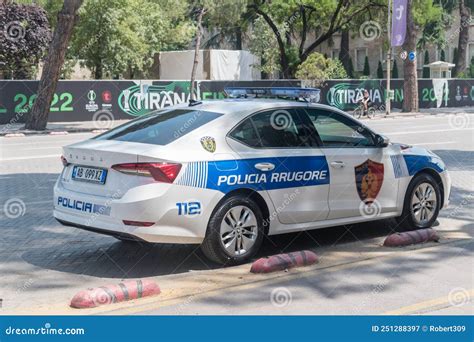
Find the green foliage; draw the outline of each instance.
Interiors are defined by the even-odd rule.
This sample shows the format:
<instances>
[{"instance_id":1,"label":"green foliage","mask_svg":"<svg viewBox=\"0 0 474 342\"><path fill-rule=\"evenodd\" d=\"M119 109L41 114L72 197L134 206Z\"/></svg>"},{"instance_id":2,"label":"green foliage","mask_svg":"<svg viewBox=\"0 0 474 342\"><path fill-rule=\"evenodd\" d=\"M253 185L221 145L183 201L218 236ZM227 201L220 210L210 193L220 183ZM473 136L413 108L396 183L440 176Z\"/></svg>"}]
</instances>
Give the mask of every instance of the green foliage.
<instances>
[{"instance_id":1,"label":"green foliage","mask_svg":"<svg viewBox=\"0 0 474 342\"><path fill-rule=\"evenodd\" d=\"M36 5L29 5L19 4L12 2L8 2L0 5L0 62L0 71L4 70L5 76L23 79L31 78L39 62L43 57L51 39L51 32L45 11L40 7Z\"/></svg>"},{"instance_id":2,"label":"green foliage","mask_svg":"<svg viewBox=\"0 0 474 342\"><path fill-rule=\"evenodd\" d=\"M132 77L137 74L144 73L152 63L155 53L165 50L183 49L191 39L194 32L194 28L190 21L186 20L187 8L185 3L168 0L153 1L149 0L86 0L80 11L80 20L77 25L71 46L71 54L94 72L96 78L101 78L105 76L115 78L127 73Z\"/></svg>"},{"instance_id":3,"label":"green foliage","mask_svg":"<svg viewBox=\"0 0 474 342\"><path fill-rule=\"evenodd\" d=\"M442 61L446 61L445 51L443 48L440 53L440 60Z\"/></svg>"},{"instance_id":4,"label":"green foliage","mask_svg":"<svg viewBox=\"0 0 474 342\"><path fill-rule=\"evenodd\" d=\"M302 62L324 42L331 41L331 37L337 32L348 27L358 32L359 27L358 23L373 19L380 12L386 11L386 0L361 0L356 2L335 0L274 0L270 1L254 0L248 0L249 12L256 18L262 18L275 37L275 48L279 55L278 60L281 65L282 72L288 77L293 77L298 65ZM378 35L383 33L378 31Z\"/></svg>"},{"instance_id":5,"label":"green foliage","mask_svg":"<svg viewBox=\"0 0 474 342\"><path fill-rule=\"evenodd\" d=\"M377 73L377 78L379 79L383 79L384 77L383 66L381 61L378 62Z\"/></svg>"},{"instance_id":6,"label":"green foliage","mask_svg":"<svg viewBox=\"0 0 474 342\"><path fill-rule=\"evenodd\" d=\"M364 62L363 75L369 77L370 75L370 66L368 56L365 56Z\"/></svg>"},{"instance_id":7,"label":"green foliage","mask_svg":"<svg viewBox=\"0 0 474 342\"><path fill-rule=\"evenodd\" d=\"M296 78L304 80L309 80L313 81L314 86L319 86L325 81L329 79L342 79L347 78L347 74L341 62L337 59L325 58L323 54L317 53L312 53L305 61L298 66L296 73Z\"/></svg>"},{"instance_id":8,"label":"green foliage","mask_svg":"<svg viewBox=\"0 0 474 342\"><path fill-rule=\"evenodd\" d=\"M280 71L281 67L279 59L279 54L277 46L276 38L271 30L261 17L258 17L253 23L253 28L249 37L248 47L250 52L261 58L261 63L259 67L259 70L267 74L274 74Z\"/></svg>"},{"instance_id":9,"label":"green foliage","mask_svg":"<svg viewBox=\"0 0 474 342\"><path fill-rule=\"evenodd\" d=\"M399 77L398 67L397 64L397 60L395 59L393 64L392 77L390 78L394 79L398 79Z\"/></svg>"},{"instance_id":10,"label":"green foliage","mask_svg":"<svg viewBox=\"0 0 474 342\"><path fill-rule=\"evenodd\" d=\"M446 43L446 28L452 24L452 17L449 10L442 9L446 1L422 0L413 0L412 10L415 23L421 31L421 37L418 42L418 48L425 48L426 45L433 44L439 46L444 46Z\"/></svg>"},{"instance_id":11,"label":"green foliage","mask_svg":"<svg viewBox=\"0 0 474 342\"><path fill-rule=\"evenodd\" d=\"M422 78L430 78L430 71L429 67L426 67L424 66L422 72ZM424 55L424 65L427 65L430 63L429 57L429 53L428 50L425 50Z\"/></svg>"}]
</instances>

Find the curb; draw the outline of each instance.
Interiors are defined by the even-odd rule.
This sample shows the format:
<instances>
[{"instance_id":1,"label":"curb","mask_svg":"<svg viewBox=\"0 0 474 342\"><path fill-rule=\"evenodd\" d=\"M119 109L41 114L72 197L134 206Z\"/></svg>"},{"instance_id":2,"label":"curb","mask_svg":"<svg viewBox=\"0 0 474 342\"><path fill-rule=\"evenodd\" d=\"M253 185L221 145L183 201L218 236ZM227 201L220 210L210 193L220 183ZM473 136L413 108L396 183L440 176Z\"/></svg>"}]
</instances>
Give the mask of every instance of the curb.
<instances>
[{"instance_id":1,"label":"curb","mask_svg":"<svg viewBox=\"0 0 474 342\"><path fill-rule=\"evenodd\" d=\"M268 273L276 271L280 271L296 267L301 267L311 265L318 262L318 258L316 254L307 250L295 252L280 254L267 257L261 258L255 261L252 265L250 271L252 273Z\"/></svg>"},{"instance_id":2,"label":"curb","mask_svg":"<svg viewBox=\"0 0 474 342\"><path fill-rule=\"evenodd\" d=\"M84 290L77 293L72 299L70 305L73 308L92 308L100 306L136 299L160 294L161 290L156 282L149 280L134 280L106 286Z\"/></svg>"},{"instance_id":3,"label":"curb","mask_svg":"<svg viewBox=\"0 0 474 342\"><path fill-rule=\"evenodd\" d=\"M26 135L23 133L7 133L3 136L6 137L23 137Z\"/></svg>"},{"instance_id":4,"label":"curb","mask_svg":"<svg viewBox=\"0 0 474 342\"><path fill-rule=\"evenodd\" d=\"M72 133L103 133L109 130L100 130L89 128L85 128L83 129L73 129L66 131L55 131L51 130L37 131L25 131L14 133L0 133L0 137L22 137L26 136L43 135L66 135Z\"/></svg>"},{"instance_id":5,"label":"curb","mask_svg":"<svg viewBox=\"0 0 474 342\"><path fill-rule=\"evenodd\" d=\"M436 231L430 227L426 229L422 229L405 232L392 234L388 236L385 240L383 245L387 247L399 247L428 242L432 241L434 242L438 242L440 238Z\"/></svg>"}]
</instances>

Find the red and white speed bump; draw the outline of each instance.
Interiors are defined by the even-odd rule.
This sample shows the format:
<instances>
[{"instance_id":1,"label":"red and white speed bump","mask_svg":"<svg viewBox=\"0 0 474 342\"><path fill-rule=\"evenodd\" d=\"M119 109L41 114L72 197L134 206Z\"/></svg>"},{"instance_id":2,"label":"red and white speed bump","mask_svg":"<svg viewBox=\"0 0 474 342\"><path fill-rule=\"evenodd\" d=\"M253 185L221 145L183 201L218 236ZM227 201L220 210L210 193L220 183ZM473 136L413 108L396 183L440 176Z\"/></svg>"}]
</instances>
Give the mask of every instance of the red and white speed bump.
<instances>
[{"instance_id":1,"label":"red and white speed bump","mask_svg":"<svg viewBox=\"0 0 474 342\"><path fill-rule=\"evenodd\" d=\"M70 306L74 308L92 308L104 305L115 303L157 295L161 293L161 291L157 283L153 281L143 279L145 280L138 280L128 281L117 284L84 290L77 293L71 300Z\"/></svg>"},{"instance_id":2,"label":"red and white speed bump","mask_svg":"<svg viewBox=\"0 0 474 342\"><path fill-rule=\"evenodd\" d=\"M435 230L431 228L422 229L392 234L388 236L385 240L383 245L387 247L399 247L429 242L439 242L439 236Z\"/></svg>"},{"instance_id":3,"label":"red and white speed bump","mask_svg":"<svg viewBox=\"0 0 474 342\"><path fill-rule=\"evenodd\" d=\"M296 252L280 254L267 257L261 258L255 261L252 265L250 271L252 273L268 273L276 271L280 271L296 267L301 267L310 265L314 264L318 262L318 258L316 254L310 251L305 250Z\"/></svg>"}]
</instances>

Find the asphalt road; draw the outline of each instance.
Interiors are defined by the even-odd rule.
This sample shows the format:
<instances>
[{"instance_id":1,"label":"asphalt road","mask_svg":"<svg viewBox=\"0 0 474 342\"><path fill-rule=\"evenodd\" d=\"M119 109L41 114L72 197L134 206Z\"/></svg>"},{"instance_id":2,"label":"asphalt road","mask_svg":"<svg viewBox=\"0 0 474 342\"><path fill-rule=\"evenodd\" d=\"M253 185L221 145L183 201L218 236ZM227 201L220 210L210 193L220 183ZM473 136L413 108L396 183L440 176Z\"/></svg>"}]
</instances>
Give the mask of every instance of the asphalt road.
<instances>
[{"instance_id":1,"label":"asphalt road","mask_svg":"<svg viewBox=\"0 0 474 342\"><path fill-rule=\"evenodd\" d=\"M331 228L305 233L284 235L265 243L261 256L300 249L312 249L322 257L319 266L267 277L247 275L249 265L220 269L206 261L195 246L164 245L136 246L121 243L113 238L59 226L52 217L52 187L62 167L60 160L61 146L91 137L93 134L72 134L65 136L32 136L20 138L0 138L0 275L1 314L20 312L78 313L67 308L68 300L80 289L141 277L154 277L162 287L163 294L153 299L112 306L113 313L124 314L378 314L388 313L473 314L474 284L473 271L473 205L472 201L474 168L473 137L474 115L460 115L374 120L365 123L392 140L429 148L441 156L448 166L453 182L450 207L441 212L438 229L442 237L442 243L424 245L420 248L384 249L380 245L393 224L388 220L369 224Z\"/></svg>"}]
</instances>

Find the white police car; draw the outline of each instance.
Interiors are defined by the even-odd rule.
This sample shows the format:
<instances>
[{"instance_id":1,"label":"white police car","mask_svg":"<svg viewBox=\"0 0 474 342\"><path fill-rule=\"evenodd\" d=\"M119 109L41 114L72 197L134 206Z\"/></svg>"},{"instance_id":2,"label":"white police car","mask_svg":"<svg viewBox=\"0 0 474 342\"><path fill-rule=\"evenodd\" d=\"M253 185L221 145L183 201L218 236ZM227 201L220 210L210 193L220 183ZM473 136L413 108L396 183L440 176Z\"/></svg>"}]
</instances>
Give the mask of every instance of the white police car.
<instances>
[{"instance_id":1,"label":"white police car","mask_svg":"<svg viewBox=\"0 0 474 342\"><path fill-rule=\"evenodd\" d=\"M447 205L450 192L450 179L442 159L428 150L390 142L340 110L324 105L278 99L265 99L256 97L219 100L172 107L141 117L89 140L64 147L63 162L65 166L54 188L54 217L63 224L114 236L122 240L140 240L159 243L198 243L207 257L223 265L245 262L257 252L265 234L271 235L395 217L400 224L413 228L430 227L436 219L440 208ZM255 88L247 89L235 88L226 90L232 95L269 94L305 98L320 94L315 90L307 89Z\"/></svg>"}]
</instances>

